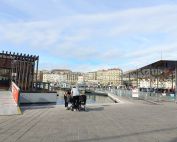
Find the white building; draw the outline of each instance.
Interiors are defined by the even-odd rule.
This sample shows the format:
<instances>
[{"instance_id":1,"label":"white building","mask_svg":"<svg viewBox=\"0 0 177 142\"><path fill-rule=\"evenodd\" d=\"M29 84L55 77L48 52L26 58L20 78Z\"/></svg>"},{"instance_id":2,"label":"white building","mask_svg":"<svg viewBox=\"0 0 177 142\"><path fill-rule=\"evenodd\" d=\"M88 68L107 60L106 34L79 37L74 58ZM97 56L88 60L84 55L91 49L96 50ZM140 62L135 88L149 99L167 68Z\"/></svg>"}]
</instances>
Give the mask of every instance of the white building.
<instances>
[{"instance_id":1,"label":"white building","mask_svg":"<svg viewBox=\"0 0 177 142\"><path fill-rule=\"evenodd\" d=\"M43 74L43 82L49 82L53 83L60 82L66 82L67 80L67 75L56 74L52 74L46 73L48 74Z\"/></svg>"}]
</instances>

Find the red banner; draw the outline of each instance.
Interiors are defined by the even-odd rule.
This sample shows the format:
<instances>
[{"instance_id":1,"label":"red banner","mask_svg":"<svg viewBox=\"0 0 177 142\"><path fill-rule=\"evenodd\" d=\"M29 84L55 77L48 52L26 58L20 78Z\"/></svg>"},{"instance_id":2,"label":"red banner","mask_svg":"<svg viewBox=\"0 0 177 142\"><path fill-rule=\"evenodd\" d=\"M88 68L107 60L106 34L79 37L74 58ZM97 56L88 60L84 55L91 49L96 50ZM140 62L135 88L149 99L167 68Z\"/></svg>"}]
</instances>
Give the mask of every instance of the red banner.
<instances>
[{"instance_id":1,"label":"red banner","mask_svg":"<svg viewBox=\"0 0 177 142\"><path fill-rule=\"evenodd\" d=\"M12 94L14 99L17 104L19 103L19 97L20 93L19 95L19 89L17 85L13 82L12 83Z\"/></svg>"}]
</instances>

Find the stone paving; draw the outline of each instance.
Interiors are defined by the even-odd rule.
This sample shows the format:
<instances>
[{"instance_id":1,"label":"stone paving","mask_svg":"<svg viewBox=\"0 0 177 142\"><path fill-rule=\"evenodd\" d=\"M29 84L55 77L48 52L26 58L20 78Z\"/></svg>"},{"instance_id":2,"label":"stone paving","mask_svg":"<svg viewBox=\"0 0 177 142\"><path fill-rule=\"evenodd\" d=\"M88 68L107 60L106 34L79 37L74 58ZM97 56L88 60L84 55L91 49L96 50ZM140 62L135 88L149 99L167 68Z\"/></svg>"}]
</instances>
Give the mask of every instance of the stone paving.
<instances>
[{"instance_id":1,"label":"stone paving","mask_svg":"<svg viewBox=\"0 0 177 142\"><path fill-rule=\"evenodd\" d=\"M133 103L123 104L118 104L110 105L112 104L102 105L89 105L86 112L74 112L67 110L65 110L63 106L56 106L34 107L23 107L23 115L4 116L0 116L0 142L177 142L177 104L173 103L164 103L160 105L157 105L145 102L138 101L134 100Z\"/></svg>"},{"instance_id":2,"label":"stone paving","mask_svg":"<svg viewBox=\"0 0 177 142\"><path fill-rule=\"evenodd\" d=\"M18 108L16 103L15 102L13 98L13 96L12 96L10 91L4 91L0 90L0 116L3 115L9 115L16 114L20 114L20 112Z\"/></svg>"}]
</instances>

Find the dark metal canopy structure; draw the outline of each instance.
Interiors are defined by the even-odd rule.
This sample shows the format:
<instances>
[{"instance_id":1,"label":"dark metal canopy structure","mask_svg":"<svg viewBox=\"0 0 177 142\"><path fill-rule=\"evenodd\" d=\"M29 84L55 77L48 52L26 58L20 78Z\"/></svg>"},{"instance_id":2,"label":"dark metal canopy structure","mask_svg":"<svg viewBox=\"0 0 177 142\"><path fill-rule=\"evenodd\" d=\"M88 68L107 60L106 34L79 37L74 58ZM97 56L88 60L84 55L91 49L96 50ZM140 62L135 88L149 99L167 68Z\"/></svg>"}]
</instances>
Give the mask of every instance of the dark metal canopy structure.
<instances>
[{"instance_id":1,"label":"dark metal canopy structure","mask_svg":"<svg viewBox=\"0 0 177 142\"><path fill-rule=\"evenodd\" d=\"M160 60L160 61L155 62L151 64L145 66L135 70L133 70L124 74L125 77L135 77L135 79L138 75L138 78L146 78L150 76L159 77L161 76L166 77L168 75L170 75L174 73L176 65L177 65L177 61L164 60Z\"/></svg>"},{"instance_id":2,"label":"dark metal canopy structure","mask_svg":"<svg viewBox=\"0 0 177 142\"><path fill-rule=\"evenodd\" d=\"M174 86L177 91L177 61L169 60L161 60L156 62L155 62L140 68L126 73L124 75L125 78L129 78L129 81L132 77L133 78L136 80L137 84L136 86L139 86L139 82L138 84L139 79L149 79L150 81L150 88L151 86L151 81L155 79L157 80L157 86L158 88L158 84L159 80L163 81L165 79L171 79L172 83L172 87ZM175 87L173 84L174 80L175 82Z\"/></svg>"},{"instance_id":3,"label":"dark metal canopy structure","mask_svg":"<svg viewBox=\"0 0 177 142\"><path fill-rule=\"evenodd\" d=\"M39 60L39 56L29 55L28 53L28 55L20 53L15 53L7 52L2 51L0 54L0 87L4 85L6 85L8 86L12 80L15 82L22 91L32 90L33 88L33 82L37 80L38 64ZM36 69L36 75L34 78L34 73Z\"/></svg>"}]
</instances>

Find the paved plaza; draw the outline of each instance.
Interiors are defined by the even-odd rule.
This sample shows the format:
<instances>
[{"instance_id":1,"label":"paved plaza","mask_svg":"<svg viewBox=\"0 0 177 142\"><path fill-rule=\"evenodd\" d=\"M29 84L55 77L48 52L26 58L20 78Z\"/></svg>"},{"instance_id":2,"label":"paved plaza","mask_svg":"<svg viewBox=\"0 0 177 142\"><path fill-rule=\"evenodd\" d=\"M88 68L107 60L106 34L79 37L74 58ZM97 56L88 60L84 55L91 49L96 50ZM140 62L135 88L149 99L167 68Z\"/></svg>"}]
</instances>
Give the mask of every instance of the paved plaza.
<instances>
[{"instance_id":1,"label":"paved plaza","mask_svg":"<svg viewBox=\"0 0 177 142\"><path fill-rule=\"evenodd\" d=\"M23 107L23 115L4 116L0 116L0 142L177 142L177 104L173 103L152 104L147 102L139 101L134 100L130 103L119 104L95 105L89 105L86 112L74 112L67 110L65 110L63 106L50 106L46 107L42 106L34 107Z\"/></svg>"}]
</instances>

